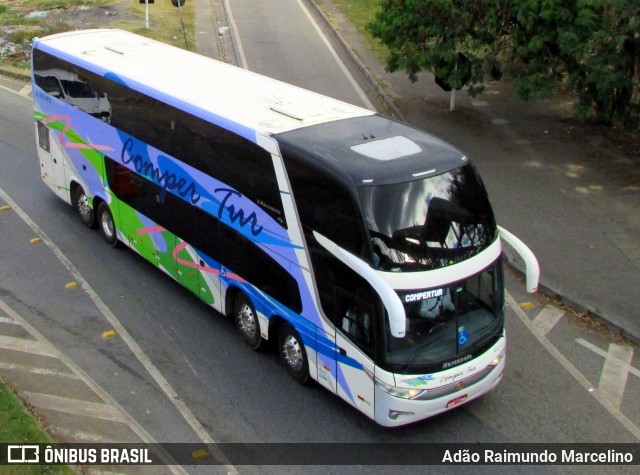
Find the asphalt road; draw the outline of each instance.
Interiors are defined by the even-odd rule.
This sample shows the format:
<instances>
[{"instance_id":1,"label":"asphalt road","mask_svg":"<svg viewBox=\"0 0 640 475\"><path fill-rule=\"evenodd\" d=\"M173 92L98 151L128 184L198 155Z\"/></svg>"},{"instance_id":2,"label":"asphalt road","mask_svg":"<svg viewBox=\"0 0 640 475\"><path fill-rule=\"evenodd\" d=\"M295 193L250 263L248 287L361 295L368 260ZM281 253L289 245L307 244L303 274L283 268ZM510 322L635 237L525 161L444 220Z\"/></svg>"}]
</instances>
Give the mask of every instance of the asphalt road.
<instances>
[{"instance_id":1,"label":"asphalt road","mask_svg":"<svg viewBox=\"0 0 640 475\"><path fill-rule=\"evenodd\" d=\"M44 244L30 244L34 231L15 216L0 214L0 298L24 317L103 388L157 441L197 442L207 438L220 442L471 442L638 442L640 379L630 368L638 367L637 353L632 359L623 382L608 393L622 394L619 400L603 398L600 388L608 351L615 342L605 335L572 323L562 311L557 323L544 327L544 305L523 292L522 284L511 278L507 282L513 305L507 309L508 363L503 385L486 397L420 424L392 431L380 427L316 385L301 387L285 374L273 352L255 353L246 348L230 323L129 250L108 248L97 233L83 227L71 209L52 194L39 179L30 102L22 97L0 89L0 189L50 238L58 254ZM288 2L286 22L269 12L246 8L247 1L231 1L249 68L265 73L287 72L282 78L304 85L308 74L311 89L327 80L326 91L346 99L354 96L352 81L339 79L344 70L331 54L305 55L309 48L322 52L324 41L316 35L305 12L297 9L298 2ZM294 43L288 42L284 31L280 39L291 52L285 55L274 45L257 41L284 26L297 25L306 34ZM585 467L521 467L520 472L584 473ZM295 467L235 467L242 472L278 473L303 471ZM363 466L340 469L346 473L362 472L387 473L392 468ZM114 328L114 323L124 328L115 338L103 339L103 332ZM414 467L393 467L393 473L420 473L425 470ZM80 277L87 285L66 289L65 284ZM326 473L323 467L307 467L304 473ZM293 70L304 55L314 60L302 63L301 71ZM461 472L460 467L439 467L440 472ZM60 263L60 257L72 264L76 274ZM518 304L531 300L533 308L525 310ZM462 471L477 473L479 468L465 467ZM321 75L310 70L313 65L324 71ZM616 469L618 473L634 470Z\"/></svg>"}]
</instances>

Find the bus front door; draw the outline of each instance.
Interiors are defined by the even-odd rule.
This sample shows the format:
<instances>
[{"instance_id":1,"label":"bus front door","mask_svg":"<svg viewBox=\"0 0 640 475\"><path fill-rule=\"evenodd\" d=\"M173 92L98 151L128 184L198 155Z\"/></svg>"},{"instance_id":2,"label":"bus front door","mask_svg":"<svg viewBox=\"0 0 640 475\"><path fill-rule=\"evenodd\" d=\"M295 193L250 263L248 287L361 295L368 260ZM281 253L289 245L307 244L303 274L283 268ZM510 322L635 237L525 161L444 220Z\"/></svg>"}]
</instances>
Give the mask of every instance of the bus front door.
<instances>
[{"instance_id":1,"label":"bus front door","mask_svg":"<svg viewBox=\"0 0 640 475\"><path fill-rule=\"evenodd\" d=\"M338 377L337 394L351 404L370 417L374 419L374 368L373 363L369 357L338 329L336 336L337 360L337 375Z\"/></svg>"},{"instance_id":2,"label":"bus front door","mask_svg":"<svg viewBox=\"0 0 640 475\"><path fill-rule=\"evenodd\" d=\"M370 417L374 418L374 366L371 356L374 352L374 306L371 299L366 299L341 289L337 289L338 300L342 315L336 330L337 372L338 381L337 390L338 395Z\"/></svg>"}]
</instances>

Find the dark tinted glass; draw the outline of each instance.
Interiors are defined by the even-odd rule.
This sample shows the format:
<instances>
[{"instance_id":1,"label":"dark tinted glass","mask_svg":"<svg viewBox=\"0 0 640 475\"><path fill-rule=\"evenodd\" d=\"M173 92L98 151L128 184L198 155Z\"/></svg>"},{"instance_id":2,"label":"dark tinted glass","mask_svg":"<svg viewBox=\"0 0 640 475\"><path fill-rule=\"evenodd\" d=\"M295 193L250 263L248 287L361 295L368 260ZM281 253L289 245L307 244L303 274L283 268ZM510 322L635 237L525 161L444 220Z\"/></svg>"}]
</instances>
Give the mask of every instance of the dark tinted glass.
<instances>
[{"instance_id":1,"label":"dark tinted glass","mask_svg":"<svg viewBox=\"0 0 640 475\"><path fill-rule=\"evenodd\" d=\"M36 83L46 91L56 97L63 98L59 82L51 71L57 71L58 76L77 77L78 81L70 82L67 78L62 81L67 87L69 96L107 98L110 112L110 124L120 130L157 149L162 151L232 187L253 201L285 228L286 223L279 190L271 155L256 144L221 127L217 126L153 98L40 51L35 50L33 61ZM104 113L104 98L100 104L92 105L92 109L84 111L94 115ZM82 108L87 107L88 102L67 100L73 105Z\"/></svg>"},{"instance_id":2,"label":"dark tinted glass","mask_svg":"<svg viewBox=\"0 0 640 475\"><path fill-rule=\"evenodd\" d=\"M316 231L352 253L361 257L364 253L364 231L362 227L362 220L356 205L355 197L350 194L346 187L342 186L337 182L306 166L302 166L292 160L286 160L286 166L296 204L305 233L308 234L312 231Z\"/></svg>"},{"instance_id":3,"label":"dark tinted glass","mask_svg":"<svg viewBox=\"0 0 640 475\"><path fill-rule=\"evenodd\" d=\"M447 266L471 257L487 247L496 237L497 227L485 188L473 165L469 164L451 171L421 180L403 183L357 188L370 235L378 267L392 271L412 271L433 269Z\"/></svg>"},{"instance_id":4,"label":"dark tinted glass","mask_svg":"<svg viewBox=\"0 0 640 475\"><path fill-rule=\"evenodd\" d=\"M113 193L121 200L195 248L204 253L296 312L301 312L301 301L297 282L283 267L255 244L231 228L221 223L212 216L163 189L157 185L111 159L106 159L105 163L109 185Z\"/></svg>"},{"instance_id":5,"label":"dark tinted glass","mask_svg":"<svg viewBox=\"0 0 640 475\"><path fill-rule=\"evenodd\" d=\"M376 312L380 312L382 308L379 298L367 281L335 257L321 247L313 238L309 237L307 241L310 250L311 260L323 310L325 314L345 336L351 340L366 353L373 357L375 345L375 321L377 317Z\"/></svg>"}]
</instances>

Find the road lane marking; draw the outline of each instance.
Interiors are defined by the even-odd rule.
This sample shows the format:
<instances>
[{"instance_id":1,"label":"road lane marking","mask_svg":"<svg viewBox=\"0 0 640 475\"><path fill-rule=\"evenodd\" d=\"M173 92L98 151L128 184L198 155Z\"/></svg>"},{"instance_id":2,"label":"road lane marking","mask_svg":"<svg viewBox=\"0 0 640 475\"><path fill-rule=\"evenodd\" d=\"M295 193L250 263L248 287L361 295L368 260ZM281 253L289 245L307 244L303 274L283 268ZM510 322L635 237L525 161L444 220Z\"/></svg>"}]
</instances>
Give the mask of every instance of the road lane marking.
<instances>
[{"instance_id":1,"label":"road lane marking","mask_svg":"<svg viewBox=\"0 0 640 475\"><path fill-rule=\"evenodd\" d=\"M325 46L346 78L362 101L366 108L375 112L376 109L356 80L342 61L327 37L313 18L307 7L303 4L301 0L297 0L298 4ZM224 0L224 4L229 21L232 25L232 31L236 45L239 51L241 65L245 69L249 69L242 45L239 32L232 13L231 6L228 0Z\"/></svg>"},{"instance_id":2,"label":"road lane marking","mask_svg":"<svg viewBox=\"0 0 640 475\"><path fill-rule=\"evenodd\" d=\"M70 430L66 428L56 426L52 426L53 432L62 436L76 440L82 440L89 443L118 443L118 441L106 438L98 434L89 433L84 431L76 431Z\"/></svg>"},{"instance_id":3,"label":"road lane marking","mask_svg":"<svg viewBox=\"0 0 640 475\"><path fill-rule=\"evenodd\" d=\"M244 69L249 69L246 57L239 34L239 31L232 12L229 0L224 0L223 4L226 16L231 27L231 31L235 45L236 52L240 58L240 66Z\"/></svg>"},{"instance_id":4,"label":"road lane marking","mask_svg":"<svg viewBox=\"0 0 640 475\"><path fill-rule=\"evenodd\" d=\"M33 374L73 379L77 380L78 379L77 375L73 374L46 368L33 367L17 364L12 363L8 363L0 361L0 367L1 369L18 371L31 373Z\"/></svg>"},{"instance_id":5,"label":"road lane marking","mask_svg":"<svg viewBox=\"0 0 640 475\"><path fill-rule=\"evenodd\" d=\"M121 413L121 417L125 419L128 426L143 442L156 444L157 442L137 421L130 416L126 410L108 393L100 386L73 361L63 353L56 349L54 345L41 333L24 318L14 310L0 298L0 310L20 325L33 337L38 341L42 342L44 346L52 349L56 352L55 357L59 360L92 390L105 404L110 406ZM178 475L187 475L187 473L180 465L173 465L174 461L168 454L162 454L163 459L172 465L167 465L173 474ZM0 187L0 196L5 192ZM18 209L22 214L23 212L19 207Z\"/></svg>"},{"instance_id":6,"label":"road lane marking","mask_svg":"<svg viewBox=\"0 0 640 475\"><path fill-rule=\"evenodd\" d=\"M375 107L348 69L335 50L326 35L322 31L319 26L315 21L307 8L303 3L302 0L297 0L297 2L307 17L321 39L327 48L341 70L360 98L363 102L366 108L372 111L376 111Z\"/></svg>"},{"instance_id":7,"label":"road lane marking","mask_svg":"<svg viewBox=\"0 0 640 475\"><path fill-rule=\"evenodd\" d=\"M28 96L32 93L32 89L31 85L25 85L25 86L21 88L18 92L18 95L25 97L30 97Z\"/></svg>"},{"instance_id":8,"label":"road lane marking","mask_svg":"<svg viewBox=\"0 0 640 475\"><path fill-rule=\"evenodd\" d=\"M55 348L40 341L22 338L11 337L11 336L0 335L0 348L3 349L28 353L41 356L54 357L54 358L58 356Z\"/></svg>"},{"instance_id":9,"label":"road lane marking","mask_svg":"<svg viewBox=\"0 0 640 475\"><path fill-rule=\"evenodd\" d=\"M547 335L552 328L560 321L564 314L564 311L556 307L548 305L543 308L533 320L532 323L534 327L540 331L542 335Z\"/></svg>"},{"instance_id":10,"label":"road lane marking","mask_svg":"<svg viewBox=\"0 0 640 475\"><path fill-rule=\"evenodd\" d=\"M594 387L589 381L545 336L540 334L534 327L530 319L508 292L505 292L506 301L508 306L514 311L520 320L536 338L540 343L564 368L576 381L588 391ZM635 437L640 441L640 427L637 426L630 420L616 407L603 397L597 391L590 394L624 427Z\"/></svg>"},{"instance_id":11,"label":"road lane marking","mask_svg":"<svg viewBox=\"0 0 640 475\"><path fill-rule=\"evenodd\" d=\"M595 353L605 358L607 357L607 352L587 341L581 338L576 338L575 341L579 344L590 350ZM632 366L629 367L629 372L635 376L640 378L640 370L639 370Z\"/></svg>"},{"instance_id":12,"label":"road lane marking","mask_svg":"<svg viewBox=\"0 0 640 475\"><path fill-rule=\"evenodd\" d=\"M106 404L70 398L42 393L37 393L26 391L19 391L19 395L36 408L60 412L89 417L126 424L128 419L117 409Z\"/></svg>"},{"instance_id":13,"label":"road lane marking","mask_svg":"<svg viewBox=\"0 0 640 475\"><path fill-rule=\"evenodd\" d=\"M28 98L24 96L19 94L19 92L6 86L0 85L0 90L6 91L11 93L15 95L23 98L28 99Z\"/></svg>"},{"instance_id":14,"label":"road lane marking","mask_svg":"<svg viewBox=\"0 0 640 475\"><path fill-rule=\"evenodd\" d=\"M12 207L20 217L41 239L67 269L114 329L137 359L158 385L170 401L198 436L204 444L217 444L168 382L109 308L67 257L44 232L12 199L4 190L0 187L0 198ZM69 358L65 358L65 363L77 373L81 372L87 383L93 383L92 389L102 396L105 401L112 402L121 410L125 412L113 398L95 383ZM47 341L45 337L9 307L0 298L0 308L10 317L21 322L33 336L42 341ZM212 450L217 460L223 463L228 475L239 473L218 448ZM130 416L130 421L143 435L142 439L146 442L152 437Z\"/></svg>"},{"instance_id":15,"label":"road lane marking","mask_svg":"<svg viewBox=\"0 0 640 475\"><path fill-rule=\"evenodd\" d=\"M611 343L607 354L599 382L598 389L602 395L608 399L613 405L619 408L621 406L625 390L633 353L632 349L617 344Z\"/></svg>"}]
</instances>

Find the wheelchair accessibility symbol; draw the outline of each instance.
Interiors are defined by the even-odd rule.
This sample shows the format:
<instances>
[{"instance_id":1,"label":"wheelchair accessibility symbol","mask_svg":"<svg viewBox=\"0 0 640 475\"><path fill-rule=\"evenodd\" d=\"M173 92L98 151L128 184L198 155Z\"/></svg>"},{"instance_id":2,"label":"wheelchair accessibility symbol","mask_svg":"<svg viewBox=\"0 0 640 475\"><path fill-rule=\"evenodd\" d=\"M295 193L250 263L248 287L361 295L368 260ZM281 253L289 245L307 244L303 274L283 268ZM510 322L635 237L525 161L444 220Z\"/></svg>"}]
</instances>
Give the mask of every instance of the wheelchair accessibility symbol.
<instances>
[{"instance_id":1,"label":"wheelchair accessibility symbol","mask_svg":"<svg viewBox=\"0 0 640 475\"><path fill-rule=\"evenodd\" d=\"M468 343L469 339L469 335L468 331L465 330L464 327L461 327L458 332L458 343L461 347L462 346Z\"/></svg>"}]
</instances>

